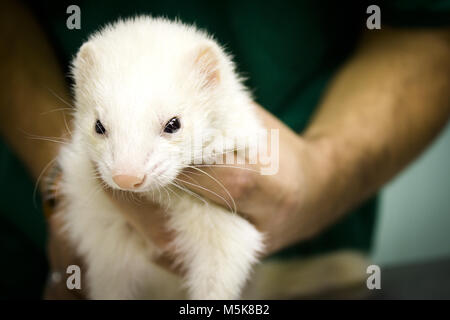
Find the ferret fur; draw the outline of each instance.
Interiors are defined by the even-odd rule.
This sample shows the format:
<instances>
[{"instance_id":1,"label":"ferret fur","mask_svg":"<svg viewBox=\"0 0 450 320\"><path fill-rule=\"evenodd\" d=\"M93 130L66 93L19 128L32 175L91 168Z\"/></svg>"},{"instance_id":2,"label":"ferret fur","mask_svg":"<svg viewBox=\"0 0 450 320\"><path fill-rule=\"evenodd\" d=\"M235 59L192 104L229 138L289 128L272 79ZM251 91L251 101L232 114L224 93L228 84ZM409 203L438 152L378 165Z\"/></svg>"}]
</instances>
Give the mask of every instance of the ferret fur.
<instances>
[{"instance_id":1,"label":"ferret fur","mask_svg":"<svg viewBox=\"0 0 450 320\"><path fill-rule=\"evenodd\" d=\"M74 93L75 101L74 127L70 143L61 150L59 163L63 171L62 191L65 201L65 209L61 212L69 239L86 262L86 270L82 270L91 299L238 299L263 246L263 236L254 226L236 214L211 202L204 202L194 195L170 185L185 166L181 159L190 159L187 150L203 148L191 136L200 136L207 145L220 149L219 138L236 142L231 149L247 148L261 126L252 103L252 98L237 75L231 58L210 36L194 27L177 22L143 16L113 23L93 34L81 47L73 62ZM183 277L176 276L155 264L154 259L163 252L130 227L124 217L103 190L102 184L118 189L112 178L112 171L128 174L147 173L146 183L138 194L167 208L168 228L176 233L172 245L185 272ZM174 116L179 116L182 126L180 131L169 137L160 133L164 123ZM97 119L101 120L107 130L104 136L95 133L94 126Z\"/></svg>"}]
</instances>

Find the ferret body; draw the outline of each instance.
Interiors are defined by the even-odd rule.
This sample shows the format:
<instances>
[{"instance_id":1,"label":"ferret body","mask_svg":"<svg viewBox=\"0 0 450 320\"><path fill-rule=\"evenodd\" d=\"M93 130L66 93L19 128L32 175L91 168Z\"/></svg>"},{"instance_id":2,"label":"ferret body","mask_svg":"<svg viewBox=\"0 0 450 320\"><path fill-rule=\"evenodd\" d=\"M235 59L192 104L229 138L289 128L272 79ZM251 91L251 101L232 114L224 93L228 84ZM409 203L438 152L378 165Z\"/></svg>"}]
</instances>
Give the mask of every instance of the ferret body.
<instances>
[{"instance_id":1,"label":"ferret body","mask_svg":"<svg viewBox=\"0 0 450 320\"><path fill-rule=\"evenodd\" d=\"M80 49L73 63L75 105L74 128L71 141L60 153L59 163L63 171L62 192L66 201L62 214L70 241L86 261L87 270L83 270L90 299L172 299L179 298L202 299L235 299L239 297L258 255L263 249L262 234L246 220L222 207L199 199L195 194L181 190L173 184L181 170L195 162L197 151L203 152L203 157L213 159L214 155L207 150L223 153L232 150L248 148L261 126L254 109L250 95L235 72L233 63L218 44L204 33L192 27L162 19L141 17L115 23L92 35ZM163 252L132 229L102 188L102 183L111 188L135 192L167 208L168 228L174 231L175 237L172 245L185 271L184 276L179 277L156 265L153 260Z\"/></svg>"}]
</instances>

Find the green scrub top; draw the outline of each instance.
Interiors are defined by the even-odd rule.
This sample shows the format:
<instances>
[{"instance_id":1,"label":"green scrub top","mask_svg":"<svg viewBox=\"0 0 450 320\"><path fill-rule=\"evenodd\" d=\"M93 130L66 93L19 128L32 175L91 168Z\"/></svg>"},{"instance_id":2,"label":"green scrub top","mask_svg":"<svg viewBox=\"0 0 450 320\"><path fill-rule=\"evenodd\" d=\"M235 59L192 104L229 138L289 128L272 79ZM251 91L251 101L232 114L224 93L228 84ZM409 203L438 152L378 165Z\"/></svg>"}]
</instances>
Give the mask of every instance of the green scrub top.
<instances>
[{"instance_id":1,"label":"green scrub top","mask_svg":"<svg viewBox=\"0 0 450 320\"><path fill-rule=\"evenodd\" d=\"M249 0L211 1L140 0L132 1L47 1L27 3L38 18L57 52L65 72L68 73L69 62L88 35L106 23L121 17L127 17L140 14L178 18L187 23L193 23L213 34L216 38L235 58L239 70L247 79L246 84L252 89L257 102L274 114L295 131L301 133L307 125L331 77L353 50L361 33L365 28L367 6L374 3L327 1L254 1ZM0 266L0 298L23 297L39 297L46 274L45 244L46 232L38 194L33 201L33 184L26 175L22 166L4 144L0 144L0 181L8 181L8 186L1 182L0 209L0 244L2 259ZM354 210L316 238L286 249L270 258L277 259L312 255L345 248L369 251L372 242L377 201L376 196ZM450 1L417 1L390 1L380 2L382 27L386 25L408 27L450 25ZM81 30L70 30L66 27L67 7L75 3L81 8Z\"/></svg>"}]
</instances>

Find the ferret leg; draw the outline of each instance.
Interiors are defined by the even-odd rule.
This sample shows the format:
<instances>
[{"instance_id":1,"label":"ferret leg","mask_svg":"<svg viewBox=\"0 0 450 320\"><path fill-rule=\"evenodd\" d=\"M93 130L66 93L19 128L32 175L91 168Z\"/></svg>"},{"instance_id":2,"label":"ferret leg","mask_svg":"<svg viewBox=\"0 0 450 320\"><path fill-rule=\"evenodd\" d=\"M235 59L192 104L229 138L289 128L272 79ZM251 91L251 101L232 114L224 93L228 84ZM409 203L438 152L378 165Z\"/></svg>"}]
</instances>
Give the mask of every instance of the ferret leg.
<instances>
[{"instance_id":1,"label":"ferret leg","mask_svg":"<svg viewBox=\"0 0 450 320\"><path fill-rule=\"evenodd\" d=\"M172 216L170 223L177 235L174 244L181 260L186 269L185 281L191 299L238 299L242 289L250 273L252 265L257 261L257 255L262 249L262 234L252 225L242 218L214 205L197 206L191 210L180 212Z\"/></svg>"}]
</instances>

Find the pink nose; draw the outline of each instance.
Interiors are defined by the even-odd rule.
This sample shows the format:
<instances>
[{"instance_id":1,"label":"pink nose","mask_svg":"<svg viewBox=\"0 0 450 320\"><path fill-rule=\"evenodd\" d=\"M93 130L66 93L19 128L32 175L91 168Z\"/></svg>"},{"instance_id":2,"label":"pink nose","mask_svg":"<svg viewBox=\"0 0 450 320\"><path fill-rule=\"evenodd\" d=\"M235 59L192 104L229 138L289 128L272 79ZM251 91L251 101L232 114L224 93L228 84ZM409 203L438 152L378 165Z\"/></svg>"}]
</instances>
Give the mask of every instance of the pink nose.
<instances>
[{"instance_id":1,"label":"pink nose","mask_svg":"<svg viewBox=\"0 0 450 320\"><path fill-rule=\"evenodd\" d=\"M113 178L114 182L121 188L126 189L134 189L138 187L142 184L144 180L144 176L140 177L127 175L114 175Z\"/></svg>"}]
</instances>

